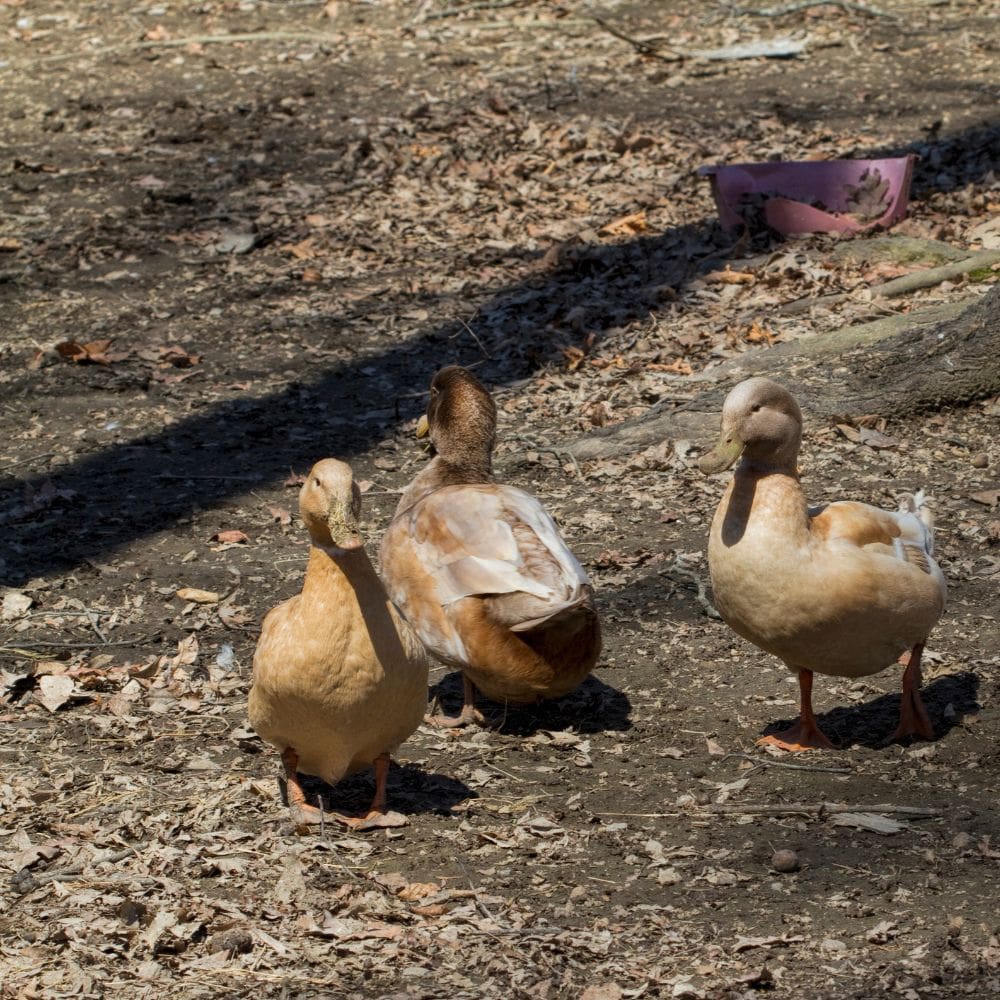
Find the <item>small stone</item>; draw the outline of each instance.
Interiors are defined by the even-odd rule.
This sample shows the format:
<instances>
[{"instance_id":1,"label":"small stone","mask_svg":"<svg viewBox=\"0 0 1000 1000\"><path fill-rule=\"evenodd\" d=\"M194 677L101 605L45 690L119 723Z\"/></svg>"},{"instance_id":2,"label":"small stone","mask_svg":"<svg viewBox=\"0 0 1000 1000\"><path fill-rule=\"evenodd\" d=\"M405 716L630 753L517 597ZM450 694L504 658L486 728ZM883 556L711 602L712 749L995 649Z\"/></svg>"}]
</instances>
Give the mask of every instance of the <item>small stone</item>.
<instances>
[{"instance_id":1,"label":"small stone","mask_svg":"<svg viewBox=\"0 0 1000 1000\"><path fill-rule=\"evenodd\" d=\"M989 464L989 460L986 453L978 453L971 458L971 464L974 468L981 469L987 468Z\"/></svg>"},{"instance_id":2,"label":"small stone","mask_svg":"<svg viewBox=\"0 0 1000 1000\"><path fill-rule=\"evenodd\" d=\"M972 836L966 832L958 832L953 838L951 843L954 848L961 850L967 849L972 844L973 840Z\"/></svg>"},{"instance_id":3,"label":"small stone","mask_svg":"<svg viewBox=\"0 0 1000 1000\"><path fill-rule=\"evenodd\" d=\"M210 955L220 951L227 953L230 957L250 952L253 947L253 940L249 932L244 929L233 928L213 935L208 939L207 948Z\"/></svg>"},{"instance_id":4,"label":"small stone","mask_svg":"<svg viewBox=\"0 0 1000 1000\"><path fill-rule=\"evenodd\" d=\"M797 854L794 850L786 849L776 850L773 855L771 863L774 870L783 873L792 873L798 871L800 867L800 862Z\"/></svg>"}]
</instances>

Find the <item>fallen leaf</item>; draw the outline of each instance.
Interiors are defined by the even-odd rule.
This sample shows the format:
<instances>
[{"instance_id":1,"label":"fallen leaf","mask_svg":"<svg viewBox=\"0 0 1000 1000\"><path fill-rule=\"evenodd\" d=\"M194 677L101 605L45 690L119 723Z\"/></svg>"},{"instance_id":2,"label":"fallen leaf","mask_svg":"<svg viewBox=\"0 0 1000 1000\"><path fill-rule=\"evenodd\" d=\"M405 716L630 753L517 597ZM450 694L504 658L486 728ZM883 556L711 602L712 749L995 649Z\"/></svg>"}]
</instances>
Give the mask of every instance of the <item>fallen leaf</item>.
<instances>
[{"instance_id":1,"label":"fallen leaf","mask_svg":"<svg viewBox=\"0 0 1000 1000\"><path fill-rule=\"evenodd\" d=\"M24 616L33 604L33 599L27 595L18 591L9 591L3 596L2 609L2 621L11 621Z\"/></svg>"},{"instance_id":2,"label":"fallen leaf","mask_svg":"<svg viewBox=\"0 0 1000 1000\"><path fill-rule=\"evenodd\" d=\"M630 236L645 232L649 229L645 211L640 211L625 216L608 223L599 230L602 235L615 236Z\"/></svg>"},{"instance_id":3,"label":"fallen leaf","mask_svg":"<svg viewBox=\"0 0 1000 1000\"><path fill-rule=\"evenodd\" d=\"M179 588L175 593L175 596L183 600L201 604L209 604L218 602L219 596L217 593L189 587Z\"/></svg>"},{"instance_id":4,"label":"fallen leaf","mask_svg":"<svg viewBox=\"0 0 1000 1000\"><path fill-rule=\"evenodd\" d=\"M426 883L413 882L408 884L398 892L399 898L408 901L413 901L433 895L440 891L440 885L432 882Z\"/></svg>"},{"instance_id":5,"label":"fallen leaf","mask_svg":"<svg viewBox=\"0 0 1000 1000\"><path fill-rule=\"evenodd\" d=\"M219 542L225 544L231 544L250 543L250 538L243 532L236 529L231 529L218 532L212 535L210 540Z\"/></svg>"},{"instance_id":6,"label":"fallen leaf","mask_svg":"<svg viewBox=\"0 0 1000 1000\"><path fill-rule=\"evenodd\" d=\"M713 271L706 274L704 280L710 283L737 284L742 284L751 285L755 283L756 277L753 273L747 272L733 271L728 265L723 271Z\"/></svg>"},{"instance_id":7,"label":"fallen leaf","mask_svg":"<svg viewBox=\"0 0 1000 1000\"><path fill-rule=\"evenodd\" d=\"M268 505L268 509L273 520L282 525L289 525L291 522L291 512L284 507Z\"/></svg>"},{"instance_id":8,"label":"fallen leaf","mask_svg":"<svg viewBox=\"0 0 1000 1000\"><path fill-rule=\"evenodd\" d=\"M1000 488L995 488L970 494L969 498L975 502L981 504L988 506L996 506L1000 500Z\"/></svg>"},{"instance_id":9,"label":"fallen leaf","mask_svg":"<svg viewBox=\"0 0 1000 1000\"><path fill-rule=\"evenodd\" d=\"M55 348L60 355L76 363L110 364L113 359L106 353L112 342L111 338L82 344L74 340L58 343Z\"/></svg>"},{"instance_id":10,"label":"fallen leaf","mask_svg":"<svg viewBox=\"0 0 1000 1000\"><path fill-rule=\"evenodd\" d=\"M859 437L862 444L875 449L885 449L898 447L898 441L886 435L875 429L867 427L861 427L859 431Z\"/></svg>"},{"instance_id":11,"label":"fallen leaf","mask_svg":"<svg viewBox=\"0 0 1000 1000\"><path fill-rule=\"evenodd\" d=\"M76 685L73 679L65 675L50 675L41 676L38 681L39 689L37 698L49 712L53 713L72 698L76 693Z\"/></svg>"}]
</instances>

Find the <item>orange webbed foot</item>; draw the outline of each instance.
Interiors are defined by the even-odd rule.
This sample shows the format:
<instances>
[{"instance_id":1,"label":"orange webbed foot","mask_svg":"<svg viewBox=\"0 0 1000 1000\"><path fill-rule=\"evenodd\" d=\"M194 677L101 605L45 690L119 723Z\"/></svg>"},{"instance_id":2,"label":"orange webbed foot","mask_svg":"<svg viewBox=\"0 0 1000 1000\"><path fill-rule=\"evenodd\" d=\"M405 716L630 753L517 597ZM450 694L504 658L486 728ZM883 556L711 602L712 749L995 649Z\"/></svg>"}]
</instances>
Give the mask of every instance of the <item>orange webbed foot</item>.
<instances>
[{"instance_id":1,"label":"orange webbed foot","mask_svg":"<svg viewBox=\"0 0 1000 1000\"><path fill-rule=\"evenodd\" d=\"M791 752L801 752L812 749L837 749L816 724L806 724L799 720L795 725L781 732L767 735L756 741L758 745L767 745Z\"/></svg>"}]
</instances>

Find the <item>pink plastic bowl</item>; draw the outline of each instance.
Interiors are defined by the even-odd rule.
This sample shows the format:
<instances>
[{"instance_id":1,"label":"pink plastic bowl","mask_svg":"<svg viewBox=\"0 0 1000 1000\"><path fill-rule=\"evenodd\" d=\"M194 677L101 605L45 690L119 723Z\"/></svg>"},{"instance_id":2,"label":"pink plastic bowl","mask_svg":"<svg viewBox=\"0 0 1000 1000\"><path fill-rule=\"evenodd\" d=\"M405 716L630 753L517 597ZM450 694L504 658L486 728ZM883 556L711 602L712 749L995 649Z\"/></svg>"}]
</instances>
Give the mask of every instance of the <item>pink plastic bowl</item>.
<instances>
[{"instance_id":1,"label":"pink plastic bowl","mask_svg":"<svg viewBox=\"0 0 1000 1000\"><path fill-rule=\"evenodd\" d=\"M771 162L706 166L699 169L698 174L709 177L722 226L729 231L747 224L745 197L761 196L764 218L768 226L784 235L818 232L858 232L891 225L903 218L907 208L915 154L900 158ZM866 173L875 170L889 185L882 202L888 207L878 218L862 219L848 214L852 188L858 187Z\"/></svg>"}]
</instances>

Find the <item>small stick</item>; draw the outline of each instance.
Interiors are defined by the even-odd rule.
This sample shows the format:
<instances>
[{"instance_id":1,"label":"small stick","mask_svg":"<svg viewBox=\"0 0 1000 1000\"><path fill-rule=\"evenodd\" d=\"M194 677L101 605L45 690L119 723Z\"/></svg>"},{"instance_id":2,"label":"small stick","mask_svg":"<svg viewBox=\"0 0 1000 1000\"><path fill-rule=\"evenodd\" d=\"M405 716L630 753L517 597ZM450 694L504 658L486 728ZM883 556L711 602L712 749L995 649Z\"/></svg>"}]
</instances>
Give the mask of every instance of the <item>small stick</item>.
<instances>
[{"instance_id":1,"label":"small stick","mask_svg":"<svg viewBox=\"0 0 1000 1000\"><path fill-rule=\"evenodd\" d=\"M480 349L486 359L492 360L492 356L488 352L478 336L464 319L458 317L459 321L474 340ZM456 332L451 339L458 335Z\"/></svg>"},{"instance_id":2,"label":"small stick","mask_svg":"<svg viewBox=\"0 0 1000 1000\"><path fill-rule=\"evenodd\" d=\"M672 53L666 56L658 51L659 47L653 40L643 40L630 36L610 24L600 17L591 14L590 18L598 25L613 36L631 45L639 54L669 62L675 62L681 60L682 56Z\"/></svg>"},{"instance_id":3,"label":"small stick","mask_svg":"<svg viewBox=\"0 0 1000 1000\"><path fill-rule=\"evenodd\" d=\"M741 15L768 17L776 17L820 6L836 6L845 10L865 14L872 17L880 17L888 19L895 19L896 15L866 5L845 0L801 0L801 2L787 4L783 6L760 9L744 9L734 8L735 12Z\"/></svg>"},{"instance_id":4,"label":"small stick","mask_svg":"<svg viewBox=\"0 0 1000 1000\"><path fill-rule=\"evenodd\" d=\"M479 2L464 4L459 7L454 7L424 15L423 20L429 21L447 18L473 11L502 9L518 5L523 0L485 0L485 2Z\"/></svg>"},{"instance_id":5,"label":"small stick","mask_svg":"<svg viewBox=\"0 0 1000 1000\"><path fill-rule=\"evenodd\" d=\"M55 881L61 881L82 874L85 868L91 864L109 863L114 864L134 854L139 854L135 849L131 847L105 858L97 859L91 858L88 862L83 862L55 871L32 876L32 880L35 886L40 886Z\"/></svg>"},{"instance_id":6,"label":"small stick","mask_svg":"<svg viewBox=\"0 0 1000 1000\"><path fill-rule=\"evenodd\" d=\"M54 457L57 453L49 452L23 459L6 466L0 468L0 475L8 471L27 464L44 459Z\"/></svg>"},{"instance_id":7,"label":"small stick","mask_svg":"<svg viewBox=\"0 0 1000 1000\"><path fill-rule=\"evenodd\" d=\"M148 40L107 46L85 51L65 53L45 57L39 62L54 62L90 56L98 56L136 49L151 49L161 47L182 47L195 44L201 45L226 44L261 41L301 41L326 42L331 45L341 41L337 36L314 32L254 32L217 35L192 36L174 39Z\"/></svg>"},{"instance_id":8,"label":"small stick","mask_svg":"<svg viewBox=\"0 0 1000 1000\"><path fill-rule=\"evenodd\" d=\"M46 648L69 649L90 649L94 647L94 642L82 643L70 643L33 641L31 645ZM0 653L8 652L29 657L37 656L35 651L21 647L7 646L0 646ZM135 640L122 640L120 641L107 641L103 644L109 646L133 646L139 643Z\"/></svg>"},{"instance_id":9,"label":"small stick","mask_svg":"<svg viewBox=\"0 0 1000 1000\"><path fill-rule=\"evenodd\" d=\"M774 767L805 771L847 774L853 773L850 768L827 767L802 765L755 757L749 754L741 753L729 753L720 759L739 758L752 762L755 767Z\"/></svg>"},{"instance_id":10,"label":"small stick","mask_svg":"<svg viewBox=\"0 0 1000 1000\"><path fill-rule=\"evenodd\" d=\"M980 268L991 267L1000 261L1000 250L980 251L962 260L937 267L919 270L877 285L869 287L872 295L890 298L939 284ZM784 315L791 315L807 311L815 305L833 305L847 300L853 293L840 292L814 298L806 297L795 300L779 307L777 311Z\"/></svg>"},{"instance_id":11,"label":"small stick","mask_svg":"<svg viewBox=\"0 0 1000 1000\"><path fill-rule=\"evenodd\" d=\"M900 806L891 804L849 805L827 802L818 803L793 803L781 805L764 803L756 804L721 804L699 807L707 812L731 814L755 814L778 815L814 814L820 817L842 813L893 813L921 817L942 815L942 810L929 807Z\"/></svg>"}]
</instances>

